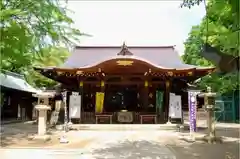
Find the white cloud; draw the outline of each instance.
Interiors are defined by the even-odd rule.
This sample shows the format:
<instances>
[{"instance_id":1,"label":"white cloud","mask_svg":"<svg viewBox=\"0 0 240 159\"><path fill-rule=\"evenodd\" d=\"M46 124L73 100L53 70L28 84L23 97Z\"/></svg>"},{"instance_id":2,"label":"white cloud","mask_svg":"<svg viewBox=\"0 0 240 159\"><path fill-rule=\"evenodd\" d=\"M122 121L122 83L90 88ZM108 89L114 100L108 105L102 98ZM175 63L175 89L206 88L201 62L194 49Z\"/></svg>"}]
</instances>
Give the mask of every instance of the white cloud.
<instances>
[{"instance_id":1,"label":"white cloud","mask_svg":"<svg viewBox=\"0 0 240 159\"><path fill-rule=\"evenodd\" d=\"M120 46L125 40L127 45L176 45L180 52L180 55L183 51L183 42L186 38L191 26L199 23L204 14L204 6L195 7L190 10L186 8L180 8L181 0L177 1L137 1L133 2L129 1L71 1L68 2L69 9L73 10L75 13L70 15L75 22L75 26L84 32L92 35L92 37L83 37L81 41L81 45L110 45Z\"/></svg>"}]
</instances>

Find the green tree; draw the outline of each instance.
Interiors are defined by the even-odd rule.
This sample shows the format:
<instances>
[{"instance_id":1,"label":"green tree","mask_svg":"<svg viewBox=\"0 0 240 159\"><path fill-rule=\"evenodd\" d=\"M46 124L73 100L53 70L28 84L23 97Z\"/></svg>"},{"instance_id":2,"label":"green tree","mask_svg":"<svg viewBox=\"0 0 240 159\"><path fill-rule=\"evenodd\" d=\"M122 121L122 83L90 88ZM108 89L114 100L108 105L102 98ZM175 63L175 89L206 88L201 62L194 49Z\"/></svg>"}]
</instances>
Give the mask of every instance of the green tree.
<instances>
[{"instance_id":1,"label":"green tree","mask_svg":"<svg viewBox=\"0 0 240 159\"><path fill-rule=\"evenodd\" d=\"M66 15L68 10L65 6L64 1L58 0L2 0L0 3L0 17L1 21L0 30L1 37L0 41L1 61L1 69L3 69L27 75L30 75L29 71L36 62L45 52L44 48L48 49L52 46L60 46L68 47L79 41L79 37L86 34L80 32L79 30L71 27L71 25L73 22L71 18ZM54 64L57 59L52 59Z\"/></svg>"},{"instance_id":2,"label":"green tree","mask_svg":"<svg viewBox=\"0 0 240 159\"><path fill-rule=\"evenodd\" d=\"M205 59L201 57L200 53L202 49L203 44L207 42L208 43L222 51L223 53L232 55L237 57L239 52L239 32L238 27L240 26L236 23L237 19L236 11L232 4L227 1L209 0L207 8L207 16L204 17L201 23L197 26L193 26L189 34L189 36L185 43L185 54L183 55L183 59L186 63L204 66L209 66L214 65ZM239 72L233 72L235 73L222 74L214 73L210 75L203 77L199 85L206 88L207 85L211 85L216 92L224 93L238 89L239 89L239 81L238 83ZM192 0L185 0L183 4L185 6L191 6L197 3L202 1Z\"/></svg>"},{"instance_id":3,"label":"green tree","mask_svg":"<svg viewBox=\"0 0 240 159\"><path fill-rule=\"evenodd\" d=\"M212 64L201 56L200 57L200 52L202 49L203 43L204 45L204 40L202 38L202 34L200 29L201 29L199 25L197 26L193 26L190 33L188 38L185 42L184 44L185 46L185 53L182 57L184 62L188 63L189 64L197 65L202 66L213 66Z\"/></svg>"},{"instance_id":4,"label":"green tree","mask_svg":"<svg viewBox=\"0 0 240 159\"><path fill-rule=\"evenodd\" d=\"M43 49L32 65L34 67L46 67L57 66L61 66L67 58L69 56L69 52L66 48L60 47L49 47ZM29 82L33 85L37 87L51 87L56 85L58 83L38 73L32 68L30 69L29 69L27 74L26 76Z\"/></svg>"}]
</instances>

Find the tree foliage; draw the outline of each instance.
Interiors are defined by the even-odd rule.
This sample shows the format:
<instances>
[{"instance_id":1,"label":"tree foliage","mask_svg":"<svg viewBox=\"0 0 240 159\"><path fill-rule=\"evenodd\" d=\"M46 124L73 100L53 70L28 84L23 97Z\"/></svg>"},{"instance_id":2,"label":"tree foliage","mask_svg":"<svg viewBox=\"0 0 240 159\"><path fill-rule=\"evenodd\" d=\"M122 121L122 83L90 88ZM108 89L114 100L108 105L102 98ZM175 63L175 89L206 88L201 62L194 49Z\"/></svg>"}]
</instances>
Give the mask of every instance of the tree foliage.
<instances>
[{"instance_id":1,"label":"tree foliage","mask_svg":"<svg viewBox=\"0 0 240 159\"><path fill-rule=\"evenodd\" d=\"M222 51L223 53L239 57L239 23L239 12L233 4L239 4L238 0L221 1L217 0L209 0L207 7L207 14L202 20L200 24L196 26L193 26L185 43L185 53L182 58L186 63L203 66L212 66L213 64L202 57L201 58L200 52L202 51L202 47L204 43L208 43ZM235 73L221 74L214 73L204 77L199 84L201 87L205 87L209 85L213 87L216 92L224 93L238 89L239 89L239 82L238 80L239 76L239 72L233 72ZM190 7L203 1L199 0L184 0L183 6Z\"/></svg>"},{"instance_id":2,"label":"tree foliage","mask_svg":"<svg viewBox=\"0 0 240 159\"><path fill-rule=\"evenodd\" d=\"M62 52L60 51L56 51L56 47L53 47L54 51L50 50L49 55L46 50L50 49L52 46L62 46L67 47L71 46L75 42L79 41L79 36L85 35L79 31L80 30L70 27L73 22L71 18L67 16L67 8L63 7L64 5L64 1L56 0L2 0L0 3L0 16L1 22L0 29L1 37L0 41L1 57L1 69L12 71L18 73L22 73L26 75L31 76L29 72L36 63L41 64L39 65L47 64L51 64L46 61L41 59L43 57L47 59L47 56L51 57L52 63L57 64L56 60L62 61L62 59L59 55L55 55L54 59L50 53ZM43 62L42 64L39 63Z\"/></svg>"},{"instance_id":3,"label":"tree foliage","mask_svg":"<svg viewBox=\"0 0 240 159\"><path fill-rule=\"evenodd\" d=\"M65 48L61 47L49 47L42 49L41 52L32 65L33 66L38 67L42 67L61 66L65 60L66 60L69 55L69 51ZM35 86L40 87L51 87L56 85L57 84L56 81L54 81L38 73L32 68L30 68L27 73L28 81L28 82Z\"/></svg>"}]
</instances>

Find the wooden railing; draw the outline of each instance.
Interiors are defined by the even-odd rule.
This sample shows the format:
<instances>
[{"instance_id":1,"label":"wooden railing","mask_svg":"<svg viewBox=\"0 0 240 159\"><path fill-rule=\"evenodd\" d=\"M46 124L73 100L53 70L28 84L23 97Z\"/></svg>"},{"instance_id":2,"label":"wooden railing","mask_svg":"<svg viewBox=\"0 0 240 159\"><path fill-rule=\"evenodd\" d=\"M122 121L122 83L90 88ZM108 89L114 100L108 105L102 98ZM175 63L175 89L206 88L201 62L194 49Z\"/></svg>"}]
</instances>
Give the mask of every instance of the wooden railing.
<instances>
[{"instance_id":1,"label":"wooden railing","mask_svg":"<svg viewBox=\"0 0 240 159\"><path fill-rule=\"evenodd\" d=\"M95 112L81 112L81 122L84 123L90 123L88 124L92 123L95 123Z\"/></svg>"}]
</instances>

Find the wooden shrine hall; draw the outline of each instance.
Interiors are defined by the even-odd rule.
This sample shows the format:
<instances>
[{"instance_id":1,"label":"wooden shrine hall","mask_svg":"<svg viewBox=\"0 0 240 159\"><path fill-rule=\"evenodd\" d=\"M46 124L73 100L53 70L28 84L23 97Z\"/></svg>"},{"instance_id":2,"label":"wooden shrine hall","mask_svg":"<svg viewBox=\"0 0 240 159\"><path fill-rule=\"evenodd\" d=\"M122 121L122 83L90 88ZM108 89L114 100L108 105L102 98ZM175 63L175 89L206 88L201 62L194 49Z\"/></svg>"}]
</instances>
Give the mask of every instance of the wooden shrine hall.
<instances>
[{"instance_id":1,"label":"wooden shrine hall","mask_svg":"<svg viewBox=\"0 0 240 159\"><path fill-rule=\"evenodd\" d=\"M36 71L49 78L59 82L69 91L68 96L73 92L78 92L81 97L79 117L70 117L74 120L83 123L148 123L152 122L157 123L162 123L168 121L169 101L170 91L181 96L183 109L187 106L188 102L187 96L187 92L183 91L188 87L187 83L195 80L212 72L214 68L201 67L182 63L178 53L173 46L132 46L128 47L124 44L121 46L76 46L69 58L65 62L63 66L57 67L35 68ZM67 105L69 108L69 101Z\"/></svg>"}]
</instances>

